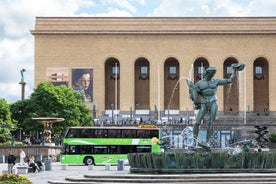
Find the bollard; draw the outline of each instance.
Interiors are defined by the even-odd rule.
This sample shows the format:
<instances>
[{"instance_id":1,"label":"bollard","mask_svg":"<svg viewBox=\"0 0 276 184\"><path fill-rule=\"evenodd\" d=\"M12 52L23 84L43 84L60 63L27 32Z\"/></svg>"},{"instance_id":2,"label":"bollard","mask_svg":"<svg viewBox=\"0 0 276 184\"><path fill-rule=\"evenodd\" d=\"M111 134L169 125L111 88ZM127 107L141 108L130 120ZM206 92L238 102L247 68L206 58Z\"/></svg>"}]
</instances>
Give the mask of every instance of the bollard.
<instances>
[{"instance_id":1,"label":"bollard","mask_svg":"<svg viewBox=\"0 0 276 184\"><path fill-rule=\"evenodd\" d=\"M66 165L61 165L61 169L63 170L67 170L67 165L65 164Z\"/></svg>"},{"instance_id":2,"label":"bollard","mask_svg":"<svg viewBox=\"0 0 276 184\"><path fill-rule=\"evenodd\" d=\"M110 164L105 164L105 170L110 170Z\"/></svg>"},{"instance_id":3,"label":"bollard","mask_svg":"<svg viewBox=\"0 0 276 184\"><path fill-rule=\"evenodd\" d=\"M123 171L124 169L124 160L123 159L119 159L117 163L117 170L119 171Z\"/></svg>"},{"instance_id":4,"label":"bollard","mask_svg":"<svg viewBox=\"0 0 276 184\"><path fill-rule=\"evenodd\" d=\"M88 170L93 170L93 165L88 165Z\"/></svg>"},{"instance_id":5,"label":"bollard","mask_svg":"<svg viewBox=\"0 0 276 184\"><path fill-rule=\"evenodd\" d=\"M0 155L0 163L5 163L5 155Z\"/></svg>"},{"instance_id":6,"label":"bollard","mask_svg":"<svg viewBox=\"0 0 276 184\"><path fill-rule=\"evenodd\" d=\"M45 159L45 171L50 171L51 169L51 159Z\"/></svg>"}]
</instances>

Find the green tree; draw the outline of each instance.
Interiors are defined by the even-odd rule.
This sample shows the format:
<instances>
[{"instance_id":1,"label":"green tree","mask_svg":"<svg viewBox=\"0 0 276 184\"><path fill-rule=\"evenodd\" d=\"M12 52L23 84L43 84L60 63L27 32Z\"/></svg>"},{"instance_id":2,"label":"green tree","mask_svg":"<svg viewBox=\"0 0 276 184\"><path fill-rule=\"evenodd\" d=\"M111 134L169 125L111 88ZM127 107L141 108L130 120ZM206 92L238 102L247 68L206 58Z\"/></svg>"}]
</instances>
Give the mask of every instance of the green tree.
<instances>
[{"instance_id":1,"label":"green tree","mask_svg":"<svg viewBox=\"0 0 276 184\"><path fill-rule=\"evenodd\" d=\"M59 86L55 86L51 83L43 82L38 84L37 88L33 92L28 100L17 102L11 105L11 108L13 116L22 126L26 131L31 130L38 130L42 132L44 126L31 118L40 117L53 117L64 118L66 121L55 123L53 124L52 131L53 134L63 134L66 127L71 126L92 126L92 117L90 114L89 110L83 102L83 95L64 85Z\"/></svg>"},{"instance_id":2,"label":"green tree","mask_svg":"<svg viewBox=\"0 0 276 184\"><path fill-rule=\"evenodd\" d=\"M11 118L10 107L6 100L4 99L0 99L0 143L3 143L8 141L12 139L11 133L10 131L13 126L13 124Z\"/></svg>"}]
</instances>

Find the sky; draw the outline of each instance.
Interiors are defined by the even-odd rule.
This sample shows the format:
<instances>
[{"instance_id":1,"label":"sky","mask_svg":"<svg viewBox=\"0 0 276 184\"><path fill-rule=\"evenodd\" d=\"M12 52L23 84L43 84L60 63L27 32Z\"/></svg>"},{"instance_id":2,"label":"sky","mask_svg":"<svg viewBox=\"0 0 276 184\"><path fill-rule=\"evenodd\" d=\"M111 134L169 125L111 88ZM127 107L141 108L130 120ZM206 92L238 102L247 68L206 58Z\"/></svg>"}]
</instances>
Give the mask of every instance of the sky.
<instances>
[{"instance_id":1,"label":"sky","mask_svg":"<svg viewBox=\"0 0 276 184\"><path fill-rule=\"evenodd\" d=\"M0 0L0 98L6 99L8 103L12 103L21 100L21 86L19 83L21 79L20 71L25 68L24 79L26 83L26 88L25 97L28 98L34 89L34 37L30 34L30 30L34 30L35 22L36 17L99 17L272 17L276 17L276 0Z\"/></svg>"}]
</instances>

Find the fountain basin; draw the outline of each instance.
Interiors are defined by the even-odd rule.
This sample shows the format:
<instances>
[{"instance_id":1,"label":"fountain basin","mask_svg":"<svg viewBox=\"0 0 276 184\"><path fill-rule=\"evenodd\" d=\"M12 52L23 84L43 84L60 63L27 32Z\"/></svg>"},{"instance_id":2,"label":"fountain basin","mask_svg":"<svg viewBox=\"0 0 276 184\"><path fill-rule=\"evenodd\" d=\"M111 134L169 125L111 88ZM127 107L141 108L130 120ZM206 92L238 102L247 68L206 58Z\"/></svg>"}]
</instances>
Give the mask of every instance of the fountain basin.
<instances>
[{"instance_id":1,"label":"fountain basin","mask_svg":"<svg viewBox=\"0 0 276 184\"><path fill-rule=\"evenodd\" d=\"M188 173L267 173L276 172L276 153L272 152L264 152L258 153L244 152L237 154L230 154L227 152L211 152L207 153L193 152L191 153L132 153L128 154L128 158L130 167L130 172L133 173L165 174Z\"/></svg>"}]
</instances>

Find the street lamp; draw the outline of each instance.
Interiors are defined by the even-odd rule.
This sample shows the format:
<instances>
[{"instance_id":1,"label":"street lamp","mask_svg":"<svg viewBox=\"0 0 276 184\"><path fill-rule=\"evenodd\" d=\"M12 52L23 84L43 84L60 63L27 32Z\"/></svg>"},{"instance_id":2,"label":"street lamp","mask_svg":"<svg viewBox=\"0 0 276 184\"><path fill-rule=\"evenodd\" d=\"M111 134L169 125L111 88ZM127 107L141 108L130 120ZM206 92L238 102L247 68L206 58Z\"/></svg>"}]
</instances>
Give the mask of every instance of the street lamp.
<instances>
[{"instance_id":1,"label":"street lamp","mask_svg":"<svg viewBox=\"0 0 276 184\"><path fill-rule=\"evenodd\" d=\"M19 136L20 142L22 140L22 136L21 133L23 129L24 128L19 128Z\"/></svg>"},{"instance_id":2,"label":"street lamp","mask_svg":"<svg viewBox=\"0 0 276 184\"><path fill-rule=\"evenodd\" d=\"M21 80L19 84L21 85L21 100L24 100L25 98L25 88L26 82L24 80L24 72L26 72L25 68L24 70L23 68L21 71L20 69L21 76Z\"/></svg>"},{"instance_id":3,"label":"street lamp","mask_svg":"<svg viewBox=\"0 0 276 184\"><path fill-rule=\"evenodd\" d=\"M114 121L114 104L111 104L112 112L112 124Z\"/></svg>"}]
</instances>

